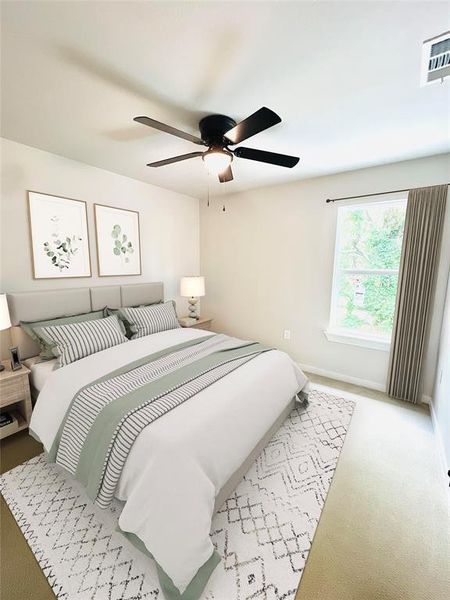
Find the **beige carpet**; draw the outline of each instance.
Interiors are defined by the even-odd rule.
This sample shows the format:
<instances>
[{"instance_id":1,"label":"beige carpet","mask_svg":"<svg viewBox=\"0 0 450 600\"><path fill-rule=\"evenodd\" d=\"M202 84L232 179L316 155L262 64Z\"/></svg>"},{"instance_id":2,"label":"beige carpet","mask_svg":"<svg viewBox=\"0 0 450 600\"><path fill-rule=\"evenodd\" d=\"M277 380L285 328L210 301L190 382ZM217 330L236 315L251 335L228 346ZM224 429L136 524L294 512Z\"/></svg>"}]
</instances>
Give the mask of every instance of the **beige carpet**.
<instances>
[{"instance_id":1,"label":"beige carpet","mask_svg":"<svg viewBox=\"0 0 450 600\"><path fill-rule=\"evenodd\" d=\"M429 415L425 409L389 400L382 394L335 383L321 378L320 382L332 385L331 394L340 388L365 395L357 398L358 402L312 547L296 600L444 600L450 597L449 563L450 557L447 500L443 473L439 473L439 465ZM1 500L1 578L2 600L52 600L54 596L7 507ZM24 433L2 441L2 473L41 452L40 446Z\"/></svg>"},{"instance_id":2,"label":"beige carpet","mask_svg":"<svg viewBox=\"0 0 450 600\"><path fill-rule=\"evenodd\" d=\"M1 600L54 600L55 597L49 585L18 527L3 498L0 495L0 536L1 540L0 547L0 578ZM36 442L28 435L26 430L1 441L1 473L5 472L42 452L42 446Z\"/></svg>"},{"instance_id":3,"label":"beige carpet","mask_svg":"<svg viewBox=\"0 0 450 600\"><path fill-rule=\"evenodd\" d=\"M313 543L296 600L442 600L450 598L450 539L448 501L445 478L440 467L429 412L424 406L414 406L389 399L383 394L309 375L311 380L334 386L333 393L337 394L336 388L365 394L357 397L357 404Z\"/></svg>"}]
</instances>

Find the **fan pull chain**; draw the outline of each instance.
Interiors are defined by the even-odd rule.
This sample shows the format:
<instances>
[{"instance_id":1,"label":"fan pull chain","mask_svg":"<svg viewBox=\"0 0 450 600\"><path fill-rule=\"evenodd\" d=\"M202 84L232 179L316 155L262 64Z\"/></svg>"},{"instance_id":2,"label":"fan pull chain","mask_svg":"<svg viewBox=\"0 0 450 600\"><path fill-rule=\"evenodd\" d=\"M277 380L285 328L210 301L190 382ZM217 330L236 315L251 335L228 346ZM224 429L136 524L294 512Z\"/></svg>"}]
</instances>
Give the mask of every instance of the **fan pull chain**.
<instances>
[{"instance_id":1,"label":"fan pull chain","mask_svg":"<svg viewBox=\"0 0 450 600\"><path fill-rule=\"evenodd\" d=\"M209 209L210 205L210 175L208 172L207 187L207 201L206 205ZM222 206L222 212L226 212L226 207L224 203Z\"/></svg>"}]
</instances>

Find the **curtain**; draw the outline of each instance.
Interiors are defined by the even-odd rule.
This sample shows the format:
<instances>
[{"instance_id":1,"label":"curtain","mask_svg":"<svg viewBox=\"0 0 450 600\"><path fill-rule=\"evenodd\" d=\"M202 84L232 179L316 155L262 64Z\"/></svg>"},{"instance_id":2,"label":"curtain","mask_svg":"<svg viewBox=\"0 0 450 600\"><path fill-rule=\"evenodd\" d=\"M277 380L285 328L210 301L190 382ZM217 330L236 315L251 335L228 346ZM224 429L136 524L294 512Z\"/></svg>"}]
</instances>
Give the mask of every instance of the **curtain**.
<instances>
[{"instance_id":1,"label":"curtain","mask_svg":"<svg viewBox=\"0 0 450 600\"><path fill-rule=\"evenodd\" d=\"M420 400L422 368L437 269L443 228L448 185L410 190L408 197L405 225L399 275L397 296L388 372L387 392L390 396L415 403Z\"/></svg>"}]
</instances>

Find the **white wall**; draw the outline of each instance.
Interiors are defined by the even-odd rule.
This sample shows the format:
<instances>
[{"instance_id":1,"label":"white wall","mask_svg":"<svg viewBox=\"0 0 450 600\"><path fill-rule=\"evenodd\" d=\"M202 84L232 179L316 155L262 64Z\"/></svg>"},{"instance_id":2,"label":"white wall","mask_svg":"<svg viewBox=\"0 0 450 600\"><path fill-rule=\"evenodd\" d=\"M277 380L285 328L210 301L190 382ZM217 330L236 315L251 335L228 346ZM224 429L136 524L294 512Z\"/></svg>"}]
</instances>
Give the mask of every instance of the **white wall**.
<instances>
[{"instance_id":1,"label":"white wall","mask_svg":"<svg viewBox=\"0 0 450 600\"><path fill-rule=\"evenodd\" d=\"M447 471L450 467L450 276L448 280L445 308L443 320L439 350L438 366L436 372L436 380L433 395L433 419L435 428L442 447L442 452L445 458Z\"/></svg>"},{"instance_id":2,"label":"white wall","mask_svg":"<svg viewBox=\"0 0 450 600\"><path fill-rule=\"evenodd\" d=\"M219 329L262 340L286 349L298 362L348 378L362 379L378 387L384 386L388 356L385 352L328 342L322 333L328 323L333 261L337 205L324 204L327 197L365 193L447 182L450 169L450 155L442 155L241 193L226 197L227 212L221 212L223 198L201 208L201 271L207 278L207 294L202 304L202 312L213 316ZM179 276L199 272L199 223L198 200L7 140L2 140L1 172L2 186L0 220L1 292L164 280L167 298L176 298L180 312L185 312L185 301L177 297ZM86 200L88 204L88 216L93 277L67 280L33 280L27 209L27 189ZM142 276L99 278L97 273L93 202L137 210L140 214L142 260ZM431 397L450 258L450 205L448 208L425 373L424 392ZM290 342L282 340L283 329L291 329Z\"/></svg>"},{"instance_id":3,"label":"white wall","mask_svg":"<svg viewBox=\"0 0 450 600\"><path fill-rule=\"evenodd\" d=\"M255 338L285 349L298 362L348 380L361 380L374 387L384 389L389 353L327 341L323 333L328 324L332 278L337 208L338 204L325 204L325 198L379 192L403 188L426 186L448 182L450 168L450 154L414 160L235 194L225 198L226 212L221 211L223 196L208 207L201 203L201 270L207 281L207 294L203 302L203 313L214 317L216 327L243 337ZM450 256L450 206L448 206L429 346L426 358L424 393L431 396ZM291 329L291 341L282 340L283 329Z\"/></svg>"},{"instance_id":4,"label":"white wall","mask_svg":"<svg viewBox=\"0 0 450 600\"><path fill-rule=\"evenodd\" d=\"M179 312L184 313L186 309L185 300L178 298L179 279L182 275L199 273L199 204L197 199L122 176L4 139L1 145L1 206L0 210L1 230L1 281L0 292L24 291L100 285L126 284L155 281L164 281L166 298L176 298ZM32 265L27 208L27 189L87 201L87 207L91 255L92 277L60 280L33 280ZM142 275L122 277L98 277L93 208L94 202L140 211L140 225Z\"/></svg>"}]
</instances>

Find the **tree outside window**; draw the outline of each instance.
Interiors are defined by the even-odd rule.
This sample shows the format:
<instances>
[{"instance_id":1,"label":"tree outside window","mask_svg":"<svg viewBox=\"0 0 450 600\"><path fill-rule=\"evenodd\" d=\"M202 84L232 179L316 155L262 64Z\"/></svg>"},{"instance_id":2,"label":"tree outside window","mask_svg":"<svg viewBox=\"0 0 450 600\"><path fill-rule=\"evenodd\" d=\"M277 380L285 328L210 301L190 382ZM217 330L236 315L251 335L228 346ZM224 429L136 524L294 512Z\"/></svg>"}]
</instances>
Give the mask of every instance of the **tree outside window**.
<instances>
[{"instance_id":1,"label":"tree outside window","mask_svg":"<svg viewBox=\"0 0 450 600\"><path fill-rule=\"evenodd\" d=\"M338 222L330 326L329 330L371 338L389 339L392 330L395 307L406 207L406 199L386 202L382 201L339 207L338 212Z\"/></svg>"}]
</instances>

